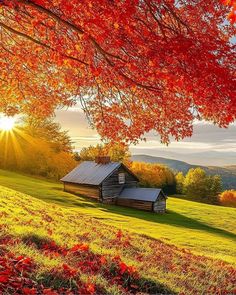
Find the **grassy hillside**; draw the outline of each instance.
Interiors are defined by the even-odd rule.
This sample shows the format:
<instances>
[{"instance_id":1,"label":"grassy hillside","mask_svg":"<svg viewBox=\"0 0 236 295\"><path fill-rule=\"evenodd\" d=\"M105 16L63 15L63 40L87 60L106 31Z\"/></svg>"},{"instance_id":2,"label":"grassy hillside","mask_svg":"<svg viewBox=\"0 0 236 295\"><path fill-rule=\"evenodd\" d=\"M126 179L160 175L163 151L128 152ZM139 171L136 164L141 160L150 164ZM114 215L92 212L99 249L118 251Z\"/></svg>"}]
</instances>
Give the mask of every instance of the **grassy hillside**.
<instances>
[{"instance_id":1,"label":"grassy hillside","mask_svg":"<svg viewBox=\"0 0 236 295\"><path fill-rule=\"evenodd\" d=\"M236 282L236 255L235 251L236 233L235 209L196 203L175 198L168 198L168 213L164 215L157 215L136 210L114 206L106 206L63 192L61 184L47 181L0 170L0 212L1 216L0 223L0 250L6 256L13 252L16 257L27 257L28 262L32 260L33 269L31 279L37 285L30 287L37 289L40 283L51 289L68 288L76 289L79 285L85 293L91 294L95 291L116 294L139 291L177 293L181 291L190 294L213 292L220 290L226 290L232 292ZM0 274L0 292L2 282Z\"/></svg>"},{"instance_id":2,"label":"grassy hillside","mask_svg":"<svg viewBox=\"0 0 236 295\"><path fill-rule=\"evenodd\" d=\"M156 215L151 213L123 207L103 205L86 198L79 197L62 191L62 183L47 181L10 172L0 170L0 185L22 192L47 202L61 205L65 207L74 207L78 213L85 214L110 225L111 224L116 227L130 230L140 234L145 234L152 238L163 239L175 245L186 247L198 253L222 259L229 262L235 261L236 254L234 244L236 240L236 209L217 206L193 202L172 197L168 197L167 206L168 212L164 215Z\"/></svg>"}]
</instances>

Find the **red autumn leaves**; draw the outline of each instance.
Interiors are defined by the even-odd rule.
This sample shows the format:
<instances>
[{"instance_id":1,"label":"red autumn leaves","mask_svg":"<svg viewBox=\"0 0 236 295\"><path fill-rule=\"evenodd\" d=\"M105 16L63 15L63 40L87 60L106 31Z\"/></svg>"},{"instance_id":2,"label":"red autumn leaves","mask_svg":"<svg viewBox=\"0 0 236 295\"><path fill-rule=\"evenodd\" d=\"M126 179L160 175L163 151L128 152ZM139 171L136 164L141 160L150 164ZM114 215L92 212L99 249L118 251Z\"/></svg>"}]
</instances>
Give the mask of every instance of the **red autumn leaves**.
<instances>
[{"instance_id":1,"label":"red autumn leaves","mask_svg":"<svg viewBox=\"0 0 236 295\"><path fill-rule=\"evenodd\" d=\"M116 284L122 290L128 294L132 290L134 291L139 289L137 282L139 277L135 268L124 263L119 256L111 258L95 254L90 251L88 244L78 244L69 249L59 246L57 246L55 242L35 243L32 238L32 242L27 241L27 245L41 249L44 254L50 257L57 257L61 256L67 259L67 263L63 263L59 268L53 270L49 277L51 276L58 279L65 286L58 288L48 285L48 282L38 281L35 278L37 270L37 266L32 259L24 256L15 257L15 255L2 249L2 256L0 259L0 292L7 291L12 294L17 294L34 295L39 294L51 295L66 294L70 295L77 294L92 294L105 292L102 288L89 281L85 283L80 280L80 275L84 273L92 275L101 274L112 284ZM1 239L1 247L3 248L5 242L13 244L18 243L18 240ZM73 284L70 283L73 279ZM53 278L52 283L53 286Z\"/></svg>"},{"instance_id":2,"label":"red autumn leaves","mask_svg":"<svg viewBox=\"0 0 236 295\"><path fill-rule=\"evenodd\" d=\"M33 295L39 294L54 295L63 294L67 295L88 294L106 294L109 290L100 285L100 281L96 280L96 276L102 277L109 286L113 286L123 294L149 293L153 294L172 291L166 286L161 287L158 283L159 278L175 281L177 289L183 290L189 294L196 294L200 284L202 292L213 294L234 294L236 282L236 268L222 261L192 254L189 250L181 249L173 245L169 245L159 240L148 238L148 242L143 249L141 240L137 246L136 239L141 238L126 232L111 230L111 236L103 236L99 249L112 250L113 255L98 254L92 251L93 245L89 243L96 239L96 235L102 234L97 227L89 228L96 234L91 241L87 232L82 235L80 242L71 247L62 246L49 239L45 239L33 235L15 238L5 235L0 240L0 292L6 290L11 294L15 293ZM45 274L38 274L39 266L36 261L30 257L18 256L7 251L8 246L12 249L18 248L22 243L30 249L38 252L48 259L59 259L60 263ZM137 263L137 267L127 263L118 255L127 256ZM145 277L149 269L153 270L153 281L148 281ZM85 276L89 279L81 281L81 276Z\"/></svg>"},{"instance_id":3,"label":"red autumn leaves","mask_svg":"<svg viewBox=\"0 0 236 295\"><path fill-rule=\"evenodd\" d=\"M16 291L21 291L25 294L36 294L36 292L32 293L35 287L35 283L30 277L31 271L35 269L35 266L31 259L23 256L16 257L12 254L6 252L2 250L0 260L0 292L4 291L14 295Z\"/></svg>"},{"instance_id":4,"label":"red autumn leaves","mask_svg":"<svg viewBox=\"0 0 236 295\"><path fill-rule=\"evenodd\" d=\"M232 24L236 22L236 1L234 0L222 0L223 4L231 7L231 11L228 16L228 18L231 22Z\"/></svg>"},{"instance_id":5,"label":"red autumn leaves","mask_svg":"<svg viewBox=\"0 0 236 295\"><path fill-rule=\"evenodd\" d=\"M235 57L234 48L231 41L236 29L225 21L229 8L218 1L179 1L177 6L173 0L159 1L152 0L142 1L133 0L119 1L97 0L93 1L37 0L5 0L0 15L0 25L3 35L0 56L1 69L0 78L0 110L10 115L19 112L41 117L51 116L58 106L71 106L79 100L89 118L91 123L105 139L128 142L136 142L152 129L159 133L163 142L168 142L171 136L178 140L191 136L194 119L204 119L215 123L222 127L226 127L235 120L236 113L235 88ZM229 17L234 22L235 1L223 1L232 7L232 12Z\"/></svg>"}]
</instances>

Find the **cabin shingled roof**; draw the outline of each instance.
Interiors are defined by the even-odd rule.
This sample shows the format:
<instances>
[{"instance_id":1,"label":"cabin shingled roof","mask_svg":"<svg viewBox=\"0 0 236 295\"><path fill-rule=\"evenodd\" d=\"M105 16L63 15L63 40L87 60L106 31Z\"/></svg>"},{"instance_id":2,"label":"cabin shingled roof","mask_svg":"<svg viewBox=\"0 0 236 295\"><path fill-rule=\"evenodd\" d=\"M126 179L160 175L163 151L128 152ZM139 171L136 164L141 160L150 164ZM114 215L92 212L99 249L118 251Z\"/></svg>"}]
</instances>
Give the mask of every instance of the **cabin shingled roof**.
<instances>
[{"instance_id":1,"label":"cabin shingled roof","mask_svg":"<svg viewBox=\"0 0 236 295\"><path fill-rule=\"evenodd\" d=\"M118 162L110 162L106 164L99 164L93 161L84 161L75 168L64 177L60 181L67 182L80 184L99 185L114 171L119 168L122 164Z\"/></svg>"},{"instance_id":2,"label":"cabin shingled roof","mask_svg":"<svg viewBox=\"0 0 236 295\"><path fill-rule=\"evenodd\" d=\"M160 195L161 193L166 198L165 194L163 193L162 189L154 188L124 188L118 197L120 199L125 199L142 201L155 202Z\"/></svg>"}]
</instances>

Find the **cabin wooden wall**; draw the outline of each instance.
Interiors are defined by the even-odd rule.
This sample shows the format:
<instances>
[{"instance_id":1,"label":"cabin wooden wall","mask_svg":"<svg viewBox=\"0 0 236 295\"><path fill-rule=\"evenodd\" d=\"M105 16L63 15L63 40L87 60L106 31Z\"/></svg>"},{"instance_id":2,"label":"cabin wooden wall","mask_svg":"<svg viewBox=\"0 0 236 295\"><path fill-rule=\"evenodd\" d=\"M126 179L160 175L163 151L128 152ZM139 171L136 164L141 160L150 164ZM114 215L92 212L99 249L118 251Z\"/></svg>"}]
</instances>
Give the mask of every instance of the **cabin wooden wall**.
<instances>
[{"instance_id":1,"label":"cabin wooden wall","mask_svg":"<svg viewBox=\"0 0 236 295\"><path fill-rule=\"evenodd\" d=\"M102 199L102 203L106 204L110 204L115 205L117 204L116 201L117 198L104 198L106 199Z\"/></svg>"},{"instance_id":2,"label":"cabin wooden wall","mask_svg":"<svg viewBox=\"0 0 236 295\"><path fill-rule=\"evenodd\" d=\"M64 183L64 190L71 193L88 197L98 199L100 198L100 193L99 186L81 185L73 183Z\"/></svg>"},{"instance_id":3,"label":"cabin wooden wall","mask_svg":"<svg viewBox=\"0 0 236 295\"><path fill-rule=\"evenodd\" d=\"M153 211L157 213L165 213L166 209L166 198L164 196L160 196L156 202L154 202L153 207Z\"/></svg>"},{"instance_id":4,"label":"cabin wooden wall","mask_svg":"<svg viewBox=\"0 0 236 295\"><path fill-rule=\"evenodd\" d=\"M111 197L116 197L120 194L121 190L125 187L136 187L138 182L134 176L128 172L125 168L121 166L120 168L115 171L114 172L111 176L104 181L103 180L102 187L102 197L105 199ZM125 173L125 183L123 184L119 184L118 174L120 173Z\"/></svg>"},{"instance_id":5,"label":"cabin wooden wall","mask_svg":"<svg viewBox=\"0 0 236 295\"><path fill-rule=\"evenodd\" d=\"M153 211L153 204L152 202L142 201L135 200L123 199L119 199L119 197L116 201L116 204L122 206L134 208L147 211Z\"/></svg>"}]
</instances>

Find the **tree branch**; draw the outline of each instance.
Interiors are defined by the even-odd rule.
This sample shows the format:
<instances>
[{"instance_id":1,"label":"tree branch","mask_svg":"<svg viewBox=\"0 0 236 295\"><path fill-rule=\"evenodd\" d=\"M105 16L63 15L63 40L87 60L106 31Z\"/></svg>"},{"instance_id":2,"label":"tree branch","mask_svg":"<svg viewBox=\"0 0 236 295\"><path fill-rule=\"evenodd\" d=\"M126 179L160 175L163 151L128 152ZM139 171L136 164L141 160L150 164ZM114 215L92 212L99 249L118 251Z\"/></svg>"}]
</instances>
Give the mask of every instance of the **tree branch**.
<instances>
[{"instance_id":1,"label":"tree branch","mask_svg":"<svg viewBox=\"0 0 236 295\"><path fill-rule=\"evenodd\" d=\"M58 22L65 25L67 27L74 30L75 31L80 35L84 35L86 33L82 28L77 26L78 25L73 24L70 22L65 20L59 16L48 9L29 0L19 0L17 1L23 4L34 8L41 12L42 12L48 15ZM93 44L103 56L107 55L114 58L118 59L124 62L127 62L118 56L108 52L103 49L92 36L89 35L89 37L91 41Z\"/></svg>"},{"instance_id":2,"label":"tree branch","mask_svg":"<svg viewBox=\"0 0 236 295\"><path fill-rule=\"evenodd\" d=\"M47 44L44 43L26 34L16 30L12 28L1 22L0 21L0 26L10 32L19 36L27 39L32 42L37 44L43 47L53 51L57 51L56 50ZM89 64L75 57L67 55L68 54L60 53L59 51L59 54L66 58L76 61L83 64L87 66Z\"/></svg>"},{"instance_id":3,"label":"tree branch","mask_svg":"<svg viewBox=\"0 0 236 295\"><path fill-rule=\"evenodd\" d=\"M63 19L59 16L51 11L47 9L42 6L35 3L29 0L19 0L17 1L25 5L30 6L38 10L39 11L44 13L48 15L58 22L59 22L71 28L81 35L85 34L84 33L83 29Z\"/></svg>"}]
</instances>

